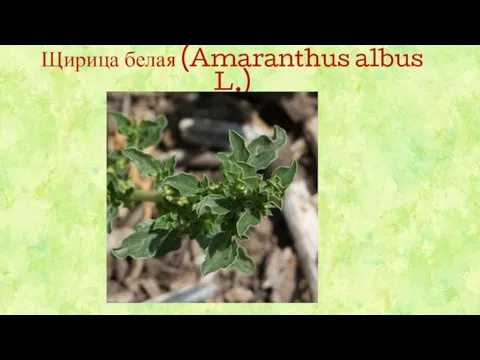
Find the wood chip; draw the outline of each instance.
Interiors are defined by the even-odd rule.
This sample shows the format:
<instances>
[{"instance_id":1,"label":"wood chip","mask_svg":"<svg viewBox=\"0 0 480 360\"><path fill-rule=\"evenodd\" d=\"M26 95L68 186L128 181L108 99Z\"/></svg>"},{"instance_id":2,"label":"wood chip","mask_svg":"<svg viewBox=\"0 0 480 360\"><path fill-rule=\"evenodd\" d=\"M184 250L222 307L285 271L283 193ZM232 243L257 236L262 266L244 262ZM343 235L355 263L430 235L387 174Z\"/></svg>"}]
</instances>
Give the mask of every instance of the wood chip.
<instances>
[{"instance_id":1,"label":"wood chip","mask_svg":"<svg viewBox=\"0 0 480 360\"><path fill-rule=\"evenodd\" d=\"M119 101L124 99L124 92L108 92L107 94L107 98L110 99Z\"/></svg>"},{"instance_id":2,"label":"wood chip","mask_svg":"<svg viewBox=\"0 0 480 360\"><path fill-rule=\"evenodd\" d=\"M175 291L173 291L167 294L163 294L148 300L144 302L151 303L153 302L158 303L200 303L205 302L209 299L215 297L219 290L219 286L213 283L213 279L215 278L215 274L210 274L205 277L201 279L198 283L189 285Z\"/></svg>"},{"instance_id":3,"label":"wood chip","mask_svg":"<svg viewBox=\"0 0 480 360\"><path fill-rule=\"evenodd\" d=\"M130 303L134 301L135 297L134 293L130 291L126 290L124 291L113 294L108 295L107 298L107 302L110 303Z\"/></svg>"},{"instance_id":4,"label":"wood chip","mask_svg":"<svg viewBox=\"0 0 480 360\"><path fill-rule=\"evenodd\" d=\"M133 229L142 219L144 215L144 210L145 210L142 204L141 204L137 206L131 211L129 213L122 222L119 223L119 225L124 227L131 228Z\"/></svg>"},{"instance_id":5,"label":"wood chip","mask_svg":"<svg viewBox=\"0 0 480 360\"><path fill-rule=\"evenodd\" d=\"M119 292L124 290L123 286L118 282L114 280L108 279L107 282L107 294L111 294Z\"/></svg>"},{"instance_id":6,"label":"wood chip","mask_svg":"<svg viewBox=\"0 0 480 360\"><path fill-rule=\"evenodd\" d=\"M163 132L162 139L162 144L168 149L172 149L175 147L176 143L176 141L172 133L172 131L171 129L167 129Z\"/></svg>"},{"instance_id":7,"label":"wood chip","mask_svg":"<svg viewBox=\"0 0 480 360\"><path fill-rule=\"evenodd\" d=\"M115 264L115 259L111 253L110 253L108 254L107 255L107 277L108 279L112 278L114 274Z\"/></svg>"},{"instance_id":8,"label":"wood chip","mask_svg":"<svg viewBox=\"0 0 480 360\"><path fill-rule=\"evenodd\" d=\"M216 156L213 152L206 151L198 155L194 156L188 161L186 165L190 168L219 168L220 164L220 162Z\"/></svg>"},{"instance_id":9,"label":"wood chip","mask_svg":"<svg viewBox=\"0 0 480 360\"><path fill-rule=\"evenodd\" d=\"M297 123L302 122L313 116L317 111L317 100L309 95L307 92L300 92L296 93L290 98L285 97L280 100L280 102L285 111L294 122Z\"/></svg>"},{"instance_id":10,"label":"wood chip","mask_svg":"<svg viewBox=\"0 0 480 360\"><path fill-rule=\"evenodd\" d=\"M247 303L252 301L255 297L254 293L250 290L243 287L238 286L228 291L224 296L226 301L230 303Z\"/></svg>"},{"instance_id":11,"label":"wood chip","mask_svg":"<svg viewBox=\"0 0 480 360\"><path fill-rule=\"evenodd\" d=\"M127 278L125 278L124 282L126 286L132 289L137 286L135 283L136 281L140 276L143 270L145 262L145 259L133 259L132 262L131 270L128 275Z\"/></svg>"},{"instance_id":12,"label":"wood chip","mask_svg":"<svg viewBox=\"0 0 480 360\"><path fill-rule=\"evenodd\" d=\"M197 281L197 276L196 272L192 271L188 271L188 272L183 273L180 277L172 282L169 287L171 291L179 290L189 285L195 284Z\"/></svg>"},{"instance_id":13,"label":"wood chip","mask_svg":"<svg viewBox=\"0 0 480 360\"><path fill-rule=\"evenodd\" d=\"M190 241L190 251L192 258L193 263L198 267L200 267L204 260L205 256L204 252L203 251L199 245L197 241Z\"/></svg>"},{"instance_id":14,"label":"wood chip","mask_svg":"<svg viewBox=\"0 0 480 360\"><path fill-rule=\"evenodd\" d=\"M165 96L160 96L158 100L157 99L157 103L155 106L157 113L161 114L165 114L173 112L174 108L173 103L169 100L164 97Z\"/></svg>"},{"instance_id":15,"label":"wood chip","mask_svg":"<svg viewBox=\"0 0 480 360\"><path fill-rule=\"evenodd\" d=\"M206 148L212 147L226 149L230 148L229 138L228 134L230 130L234 130L241 134L243 133L242 126L238 123L227 121L205 118L184 118L179 123L180 134L183 140L193 145L197 145Z\"/></svg>"},{"instance_id":16,"label":"wood chip","mask_svg":"<svg viewBox=\"0 0 480 360\"><path fill-rule=\"evenodd\" d=\"M140 285L144 290L147 294L149 298L151 298L159 295L162 294L162 290L159 287L155 279L151 278L145 278L147 279L142 279L139 281Z\"/></svg>"},{"instance_id":17,"label":"wood chip","mask_svg":"<svg viewBox=\"0 0 480 360\"><path fill-rule=\"evenodd\" d=\"M117 215L116 221L120 223L126 219L130 212L130 210L122 204L121 204L119 208L118 217Z\"/></svg>"},{"instance_id":18,"label":"wood chip","mask_svg":"<svg viewBox=\"0 0 480 360\"><path fill-rule=\"evenodd\" d=\"M155 277L159 276L162 272L162 259L153 258L148 260L145 264L145 271L147 276L150 277Z\"/></svg>"},{"instance_id":19,"label":"wood chip","mask_svg":"<svg viewBox=\"0 0 480 360\"><path fill-rule=\"evenodd\" d=\"M256 264L259 264L265 256L272 248L272 235L270 234L266 235L251 229L248 233L249 239L248 241L242 241L240 245L244 247L249 255Z\"/></svg>"},{"instance_id":20,"label":"wood chip","mask_svg":"<svg viewBox=\"0 0 480 360\"><path fill-rule=\"evenodd\" d=\"M277 248L276 247L267 260L266 269L266 278L262 286L262 288L271 290L270 300L275 303L286 303L291 302L296 288L296 272L297 262L296 257L291 248L288 247L284 249Z\"/></svg>"},{"instance_id":21,"label":"wood chip","mask_svg":"<svg viewBox=\"0 0 480 360\"><path fill-rule=\"evenodd\" d=\"M130 267L127 260L125 259L120 259L116 258L115 261L115 279L120 282L124 281L128 273Z\"/></svg>"},{"instance_id":22,"label":"wood chip","mask_svg":"<svg viewBox=\"0 0 480 360\"><path fill-rule=\"evenodd\" d=\"M306 122L304 126L304 130L305 136L312 150L312 152L315 157L315 159L318 159L318 116L313 116Z\"/></svg>"},{"instance_id":23,"label":"wood chip","mask_svg":"<svg viewBox=\"0 0 480 360\"><path fill-rule=\"evenodd\" d=\"M313 206L310 201L311 195L304 181L299 179L293 182L286 191L283 207L284 218L294 241L294 247L297 254L304 274L309 284L315 302L317 301L318 283L318 217L317 208Z\"/></svg>"}]
</instances>

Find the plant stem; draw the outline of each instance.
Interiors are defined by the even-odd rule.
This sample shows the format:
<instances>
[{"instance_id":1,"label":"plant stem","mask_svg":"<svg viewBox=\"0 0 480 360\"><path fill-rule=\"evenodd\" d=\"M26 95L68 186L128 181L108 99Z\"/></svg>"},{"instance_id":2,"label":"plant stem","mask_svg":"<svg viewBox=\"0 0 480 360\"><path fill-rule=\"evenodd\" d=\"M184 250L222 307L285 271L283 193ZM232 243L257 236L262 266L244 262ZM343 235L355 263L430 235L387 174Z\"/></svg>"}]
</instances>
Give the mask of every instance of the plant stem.
<instances>
[{"instance_id":1,"label":"plant stem","mask_svg":"<svg viewBox=\"0 0 480 360\"><path fill-rule=\"evenodd\" d=\"M160 200L164 197L163 193L158 191L142 190L135 190L132 195L132 199L138 201L158 202Z\"/></svg>"}]
</instances>

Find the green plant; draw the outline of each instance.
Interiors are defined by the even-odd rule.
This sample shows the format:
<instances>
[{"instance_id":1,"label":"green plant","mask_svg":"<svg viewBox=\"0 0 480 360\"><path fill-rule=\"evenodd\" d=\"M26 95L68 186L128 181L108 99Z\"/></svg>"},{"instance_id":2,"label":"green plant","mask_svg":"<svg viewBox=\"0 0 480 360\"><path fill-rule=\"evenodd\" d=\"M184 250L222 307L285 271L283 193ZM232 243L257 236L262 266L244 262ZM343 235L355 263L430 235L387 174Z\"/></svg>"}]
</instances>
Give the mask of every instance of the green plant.
<instances>
[{"instance_id":1,"label":"green plant","mask_svg":"<svg viewBox=\"0 0 480 360\"><path fill-rule=\"evenodd\" d=\"M277 157L279 151L286 141L286 131L275 125L273 137L262 135L247 144L243 138L235 131L229 131L229 138L232 151L228 153L218 153L217 157L220 161L224 181L211 181L204 177L200 181L195 175L182 172L175 174L176 158L172 157L164 163L141 150L158 143L162 133L167 125L167 120L163 115L154 121L147 121L137 124L118 113L110 113L116 121L118 131L126 137L126 146L124 150L110 152L107 156L107 231L111 233L111 222L118 214L118 208L122 203L128 207L142 201L155 202L159 211L159 217L154 220L143 221L136 226L133 234L123 240L121 246L112 251L115 257L149 258L160 257L180 248L182 240L187 234L191 240L196 240L205 253L205 259L201 267L203 275L225 268L234 268L247 273L254 269L254 263L241 245L241 241L248 240L247 232L249 228L257 226L261 218L270 216L272 207L282 208L285 191L294 179L297 169L296 160L289 167L278 167L266 181L259 172L271 164ZM128 174L131 163L136 167L140 175L153 177L154 186L152 191L136 189Z\"/></svg>"}]
</instances>

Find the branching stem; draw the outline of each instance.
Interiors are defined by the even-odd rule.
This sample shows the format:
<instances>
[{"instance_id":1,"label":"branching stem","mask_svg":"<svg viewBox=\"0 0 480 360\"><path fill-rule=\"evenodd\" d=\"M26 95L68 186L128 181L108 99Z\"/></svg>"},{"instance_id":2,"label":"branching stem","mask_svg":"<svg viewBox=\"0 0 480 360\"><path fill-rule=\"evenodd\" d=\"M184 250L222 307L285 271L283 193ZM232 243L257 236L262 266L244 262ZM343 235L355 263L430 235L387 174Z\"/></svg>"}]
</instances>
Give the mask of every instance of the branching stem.
<instances>
[{"instance_id":1,"label":"branching stem","mask_svg":"<svg viewBox=\"0 0 480 360\"><path fill-rule=\"evenodd\" d=\"M136 201L159 202L162 198L163 200L164 195L163 193L158 191L142 190L135 190L132 195L132 199Z\"/></svg>"}]
</instances>

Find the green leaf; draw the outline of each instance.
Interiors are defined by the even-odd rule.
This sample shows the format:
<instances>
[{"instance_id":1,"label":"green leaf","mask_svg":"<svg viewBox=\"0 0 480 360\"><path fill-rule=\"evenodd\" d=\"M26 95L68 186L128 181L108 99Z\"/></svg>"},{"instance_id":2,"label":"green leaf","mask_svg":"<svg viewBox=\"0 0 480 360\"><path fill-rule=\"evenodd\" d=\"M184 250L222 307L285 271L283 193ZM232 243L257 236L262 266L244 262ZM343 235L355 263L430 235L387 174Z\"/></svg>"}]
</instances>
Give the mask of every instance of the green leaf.
<instances>
[{"instance_id":1,"label":"green leaf","mask_svg":"<svg viewBox=\"0 0 480 360\"><path fill-rule=\"evenodd\" d=\"M162 132L167 127L168 123L168 121L165 115L161 115L157 117L154 122L160 127L162 128Z\"/></svg>"},{"instance_id":2,"label":"green leaf","mask_svg":"<svg viewBox=\"0 0 480 360\"><path fill-rule=\"evenodd\" d=\"M206 250L206 256L204 261L201 267L201 271L204 276L208 274L230 266L235 260L237 256L238 245L232 238L231 236L223 232L215 235Z\"/></svg>"},{"instance_id":3,"label":"green leaf","mask_svg":"<svg viewBox=\"0 0 480 360\"><path fill-rule=\"evenodd\" d=\"M247 161L250 156L250 153L245 144L245 140L241 135L231 129L229 132L229 139L232 150L232 152L229 157L233 162L242 161Z\"/></svg>"},{"instance_id":4,"label":"green leaf","mask_svg":"<svg viewBox=\"0 0 480 360\"><path fill-rule=\"evenodd\" d=\"M127 180L121 180L118 182L118 186L117 191L118 189L118 194L117 194L120 199L126 199L134 190L134 185L133 180L129 179Z\"/></svg>"},{"instance_id":5,"label":"green leaf","mask_svg":"<svg viewBox=\"0 0 480 360\"><path fill-rule=\"evenodd\" d=\"M113 255L118 258L124 258L128 256L136 259L158 257L163 256L168 253L176 250L180 248L182 238L181 234L171 231L164 231L150 232L150 231L155 220L148 220L137 225L135 233L124 239L120 247L112 250Z\"/></svg>"},{"instance_id":6,"label":"green leaf","mask_svg":"<svg viewBox=\"0 0 480 360\"><path fill-rule=\"evenodd\" d=\"M200 228L199 230L195 232L194 238L200 234L204 234L207 236L213 236L218 233L222 232L222 224L224 224L224 221L225 215L221 214L223 215L213 215L206 217L202 218L204 219L200 221Z\"/></svg>"},{"instance_id":7,"label":"green leaf","mask_svg":"<svg viewBox=\"0 0 480 360\"><path fill-rule=\"evenodd\" d=\"M234 165L232 161L230 159L227 154L223 153L218 153L220 154L216 154L217 159L221 162L221 166L220 169L223 175L224 175L228 172L234 172ZM239 172L240 170L241 169L237 167L237 171Z\"/></svg>"},{"instance_id":8,"label":"green leaf","mask_svg":"<svg viewBox=\"0 0 480 360\"><path fill-rule=\"evenodd\" d=\"M182 235L174 231L167 232L163 232L158 235L156 247L158 248L156 252L155 257L160 257L164 256L170 252L178 250L181 246L183 237Z\"/></svg>"},{"instance_id":9,"label":"green leaf","mask_svg":"<svg viewBox=\"0 0 480 360\"><path fill-rule=\"evenodd\" d=\"M176 157L174 156L172 156L165 162L163 172L164 176L167 177L173 175L176 167Z\"/></svg>"},{"instance_id":10,"label":"green leaf","mask_svg":"<svg viewBox=\"0 0 480 360\"><path fill-rule=\"evenodd\" d=\"M280 198L274 194L270 193L268 193L267 196L267 200L273 204L276 207L281 210L283 206L283 199Z\"/></svg>"},{"instance_id":11,"label":"green leaf","mask_svg":"<svg viewBox=\"0 0 480 360\"><path fill-rule=\"evenodd\" d=\"M213 229L211 229L210 233L213 235L222 232L222 226L224 223L225 215L219 215L215 217L213 223Z\"/></svg>"},{"instance_id":12,"label":"green leaf","mask_svg":"<svg viewBox=\"0 0 480 360\"><path fill-rule=\"evenodd\" d=\"M169 221L168 215L164 215L155 220L155 224L153 228L153 230L157 230L159 229L164 230L168 230L170 222Z\"/></svg>"},{"instance_id":13,"label":"green leaf","mask_svg":"<svg viewBox=\"0 0 480 360\"><path fill-rule=\"evenodd\" d=\"M244 178L240 180L243 183L249 188L252 190L256 190L259 186L260 182L262 178L261 175L256 175L256 176Z\"/></svg>"},{"instance_id":14,"label":"green leaf","mask_svg":"<svg viewBox=\"0 0 480 360\"><path fill-rule=\"evenodd\" d=\"M271 212L270 208L265 208L267 209L263 209L262 214L262 216L267 217L269 217L273 215L272 210Z\"/></svg>"},{"instance_id":15,"label":"green leaf","mask_svg":"<svg viewBox=\"0 0 480 360\"><path fill-rule=\"evenodd\" d=\"M174 202L169 201L165 196L164 198L160 200L157 204L157 207L162 214L178 211L178 205Z\"/></svg>"},{"instance_id":16,"label":"green leaf","mask_svg":"<svg viewBox=\"0 0 480 360\"><path fill-rule=\"evenodd\" d=\"M226 173L224 175L229 181L234 182L239 178L239 172L226 171Z\"/></svg>"},{"instance_id":17,"label":"green leaf","mask_svg":"<svg viewBox=\"0 0 480 360\"><path fill-rule=\"evenodd\" d=\"M112 229L112 221L115 219L119 212L118 207L113 205L109 205L107 209L107 232L110 233L111 233Z\"/></svg>"},{"instance_id":18,"label":"green leaf","mask_svg":"<svg viewBox=\"0 0 480 360\"><path fill-rule=\"evenodd\" d=\"M118 180L116 176L112 173L111 172L107 172L107 189L111 191L112 192L117 192L118 190Z\"/></svg>"},{"instance_id":19,"label":"green leaf","mask_svg":"<svg viewBox=\"0 0 480 360\"><path fill-rule=\"evenodd\" d=\"M223 164L225 162L230 162L228 154L221 152L215 155L219 161Z\"/></svg>"},{"instance_id":20,"label":"green leaf","mask_svg":"<svg viewBox=\"0 0 480 360\"><path fill-rule=\"evenodd\" d=\"M137 232L144 232L149 233L152 229L153 225L155 222L155 220L153 220L149 219L141 222L136 225L134 229Z\"/></svg>"},{"instance_id":21,"label":"green leaf","mask_svg":"<svg viewBox=\"0 0 480 360\"><path fill-rule=\"evenodd\" d=\"M271 138L265 135L262 135L251 141L247 148L251 153L250 157L247 162L258 170L265 169L269 165L277 158L279 150L283 147L286 142L287 138L285 130L275 125L274 128L274 136Z\"/></svg>"},{"instance_id":22,"label":"green leaf","mask_svg":"<svg viewBox=\"0 0 480 360\"><path fill-rule=\"evenodd\" d=\"M200 216L207 212L207 208L214 214L219 215L225 214L229 212L228 205L228 199L221 195L217 194L212 194L205 197L199 202L193 205L192 209L197 212L197 215Z\"/></svg>"},{"instance_id":23,"label":"green leaf","mask_svg":"<svg viewBox=\"0 0 480 360\"><path fill-rule=\"evenodd\" d=\"M251 273L255 268L255 264L253 260L249 257L245 249L241 246L236 245L238 246L238 253L236 258L234 262L231 266L231 268L235 268L244 273Z\"/></svg>"},{"instance_id":24,"label":"green leaf","mask_svg":"<svg viewBox=\"0 0 480 360\"><path fill-rule=\"evenodd\" d=\"M138 147L142 150L150 146L154 145L158 145L161 141L161 136L168 123L165 116L160 116L154 121L143 121L139 126L139 138Z\"/></svg>"},{"instance_id":25,"label":"green leaf","mask_svg":"<svg viewBox=\"0 0 480 360\"><path fill-rule=\"evenodd\" d=\"M157 235L145 232L136 232L124 239L120 247L112 250L113 255L118 258L124 258L127 256L137 259L146 258L150 258L154 256L156 252L157 248Z\"/></svg>"},{"instance_id":26,"label":"green leaf","mask_svg":"<svg viewBox=\"0 0 480 360\"><path fill-rule=\"evenodd\" d=\"M136 128L135 130L136 122L131 129L130 129L125 137L126 137L126 146L124 146L128 148L131 147L137 147L138 139L138 132Z\"/></svg>"},{"instance_id":27,"label":"green leaf","mask_svg":"<svg viewBox=\"0 0 480 360\"><path fill-rule=\"evenodd\" d=\"M206 188L208 187L209 183L209 181L206 175L203 175L203 177L199 185L200 187L205 189Z\"/></svg>"},{"instance_id":28,"label":"green leaf","mask_svg":"<svg viewBox=\"0 0 480 360\"><path fill-rule=\"evenodd\" d=\"M266 181L267 187L267 192L276 194L275 193L280 194L278 193L283 193L284 189L281 185L280 180L280 178L276 177L272 178L271 178Z\"/></svg>"},{"instance_id":29,"label":"green leaf","mask_svg":"<svg viewBox=\"0 0 480 360\"><path fill-rule=\"evenodd\" d=\"M214 223L213 219L209 218L206 218L201 221L201 231L204 232L212 233L216 233L215 229L214 228Z\"/></svg>"},{"instance_id":30,"label":"green leaf","mask_svg":"<svg viewBox=\"0 0 480 360\"><path fill-rule=\"evenodd\" d=\"M159 161L149 154L146 154L139 150L135 148L128 148L130 149L123 150L123 154L132 162L139 171L140 175L144 176L148 176L157 177L162 170L163 164Z\"/></svg>"},{"instance_id":31,"label":"green leaf","mask_svg":"<svg viewBox=\"0 0 480 360\"><path fill-rule=\"evenodd\" d=\"M114 163L121 159L121 151L119 150L114 150L109 153L108 152L107 158L107 162L110 163Z\"/></svg>"},{"instance_id":32,"label":"green leaf","mask_svg":"<svg viewBox=\"0 0 480 360\"><path fill-rule=\"evenodd\" d=\"M279 167L273 172L272 177L273 178L277 177L279 179L280 183L283 188L287 188L292 182L295 177L297 169L297 162L294 160L290 166L286 167Z\"/></svg>"},{"instance_id":33,"label":"green leaf","mask_svg":"<svg viewBox=\"0 0 480 360\"><path fill-rule=\"evenodd\" d=\"M194 196L198 193L199 187L199 183L198 179L195 175L182 172L175 175L165 178L163 184L168 185L174 188L180 192L184 196Z\"/></svg>"},{"instance_id":34,"label":"green leaf","mask_svg":"<svg viewBox=\"0 0 480 360\"><path fill-rule=\"evenodd\" d=\"M251 209L247 209L242 215L237 222L236 227L237 232L238 236L242 237L247 231L250 227L253 227L257 226L260 222L260 216L252 212Z\"/></svg>"},{"instance_id":35,"label":"green leaf","mask_svg":"<svg viewBox=\"0 0 480 360\"><path fill-rule=\"evenodd\" d=\"M234 164L240 169L243 174L243 178L244 176L246 178L255 176L257 173L256 168L251 165L245 162L241 161L238 162Z\"/></svg>"},{"instance_id":36,"label":"green leaf","mask_svg":"<svg viewBox=\"0 0 480 360\"><path fill-rule=\"evenodd\" d=\"M121 134L126 135L133 124L133 122L131 121L126 117L122 114L117 112L109 112L109 113L115 121L117 126L117 129Z\"/></svg>"},{"instance_id":37,"label":"green leaf","mask_svg":"<svg viewBox=\"0 0 480 360\"><path fill-rule=\"evenodd\" d=\"M211 242L212 238L208 235L204 233L199 233L195 238L195 239L201 248L205 252Z\"/></svg>"},{"instance_id":38,"label":"green leaf","mask_svg":"<svg viewBox=\"0 0 480 360\"><path fill-rule=\"evenodd\" d=\"M174 213L171 212L161 216L155 220L154 219L154 223L153 230L168 230L172 228L178 220L178 214Z\"/></svg>"},{"instance_id":39,"label":"green leaf","mask_svg":"<svg viewBox=\"0 0 480 360\"><path fill-rule=\"evenodd\" d=\"M220 170L223 176L231 179L235 179L239 178L242 172L242 170L240 166L239 166L234 162L224 153L220 153L215 156L220 160L221 164Z\"/></svg>"}]
</instances>

